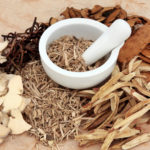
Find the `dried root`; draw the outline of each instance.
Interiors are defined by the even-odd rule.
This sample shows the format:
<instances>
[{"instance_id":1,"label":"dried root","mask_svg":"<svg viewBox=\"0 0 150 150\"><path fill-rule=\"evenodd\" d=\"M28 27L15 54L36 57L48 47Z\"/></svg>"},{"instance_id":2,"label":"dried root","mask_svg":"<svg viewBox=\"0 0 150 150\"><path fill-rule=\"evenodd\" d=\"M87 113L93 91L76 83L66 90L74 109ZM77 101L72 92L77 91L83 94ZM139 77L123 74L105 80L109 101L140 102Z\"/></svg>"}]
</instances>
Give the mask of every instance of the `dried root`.
<instances>
[{"instance_id":1,"label":"dried root","mask_svg":"<svg viewBox=\"0 0 150 150\"><path fill-rule=\"evenodd\" d=\"M149 90L147 87L147 82L146 77L141 74L144 72L150 72L150 66L144 63L138 59L140 57L134 57L129 63L128 67L120 72L119 68L116 66L114 71L109 81L104 84L96 93L91 99L91 101L82 108L82 112L87 113L87 117L90 117L94 119L85 121L82 127L89 130L89 132L84 134L77 135L75 139L79 141L80 145L91 144L97 142L103 143L101 149L106 150L110 147L114 149L117 147L124 149L129 149L144 142L150 141L149 134L143 134L140 130L135 128L136 124L136 120L140 118L146 114L150 109L150 97ZM120 143L115 144L118 140ZM146 121L148 120L146 117Z\"/></svg>"}]
</instances>

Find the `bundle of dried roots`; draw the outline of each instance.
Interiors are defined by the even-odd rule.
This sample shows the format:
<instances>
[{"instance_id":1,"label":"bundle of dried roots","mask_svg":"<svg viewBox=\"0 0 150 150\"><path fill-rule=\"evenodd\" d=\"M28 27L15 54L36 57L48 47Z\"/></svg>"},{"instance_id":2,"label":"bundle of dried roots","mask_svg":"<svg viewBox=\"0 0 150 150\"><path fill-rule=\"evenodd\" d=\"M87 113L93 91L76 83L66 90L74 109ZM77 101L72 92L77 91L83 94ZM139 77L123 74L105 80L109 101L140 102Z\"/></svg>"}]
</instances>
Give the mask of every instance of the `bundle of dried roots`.
<instances>
[{"instance_id":1,"label":"bundle of dried roots","mask_svg":"<svg viewBox=\"0 0 150 150\"><path fill-rule=\"evenodd\" d=\"M119 68L117 65L109 81L100 88L97 92L92 98L91 101L82 108L82 112L87 112L87 116L92 118L90 120L86 121L82 124L83 129L87 129L90 130L89 133L83 134L76 136L76 140L80 141L80 145L84 145L91 144L99 142L103 142L101 150L107 150L111 146L112 149L122 148L123 149L129 149L146 141L150 141L150 134L148 133L143 134L140 130L136 128L137 123L136 120L140 118L150 110L150 91L149 93L150 87L150 82L147 82L146 77L143 73L150 71L150 66L147 64L142 62L142 60L138 60L138 57L134 57L130 62L127 68L120 72ZM148 115L143 122L147 122L150 118ZM84 91L81 92L84 93Z\"/></svg>"}]
</instances>

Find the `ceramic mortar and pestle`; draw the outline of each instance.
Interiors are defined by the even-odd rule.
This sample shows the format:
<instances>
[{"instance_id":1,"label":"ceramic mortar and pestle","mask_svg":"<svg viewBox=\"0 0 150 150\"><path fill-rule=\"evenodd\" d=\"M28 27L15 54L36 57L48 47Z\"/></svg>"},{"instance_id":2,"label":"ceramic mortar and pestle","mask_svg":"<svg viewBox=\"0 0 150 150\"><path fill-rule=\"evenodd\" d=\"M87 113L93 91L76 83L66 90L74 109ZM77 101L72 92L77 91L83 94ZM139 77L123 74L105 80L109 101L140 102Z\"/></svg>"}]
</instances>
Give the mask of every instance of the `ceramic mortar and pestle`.
<instances>
[{"instance_id":1,"label":"ceramic mortar and pestle","mask_svg":"<svg viewBox=\"0 0 150 150\"><path fill-rule=\"evenodd\" d=\"M120 49L124 45L124 41L131 35L131 29L128 23L121 19L117 20L109 27L99 22L89 19L77 18L72 19L68 19L60 21L49 27L42 35L40 39L39 46L39 51L43 67L48 76L57 83L65 87L73 89L85 89L96 85L100 83L106 79L112 72L116 63ZM48 45L54 41L65 35L72 35L78 38L83 38L87 40L91 40L96 41L81 55L87 65L90 65L109 53L109 56L104 64L97 68L96 69L84 72L76 72L68 71L59 67L51 61L47 54Z\"/></svg>"}]
</instances>

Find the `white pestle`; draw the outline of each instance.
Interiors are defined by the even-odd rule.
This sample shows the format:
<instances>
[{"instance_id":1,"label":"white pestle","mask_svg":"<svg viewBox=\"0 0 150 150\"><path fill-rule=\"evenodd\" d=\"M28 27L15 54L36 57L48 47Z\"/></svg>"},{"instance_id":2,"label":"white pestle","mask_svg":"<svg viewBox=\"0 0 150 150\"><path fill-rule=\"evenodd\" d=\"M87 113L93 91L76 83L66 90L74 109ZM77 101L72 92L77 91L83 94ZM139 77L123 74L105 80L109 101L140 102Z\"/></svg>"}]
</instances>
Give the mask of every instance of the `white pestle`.
<instances>
[{"instance_id":1,"label":"white pestle","mask_svg":"<svg viewBox=\"0 0 150 150\"><path fill-rule=\"evenodd\" d=\"M92 64L107 54L122 43L127 39L128 39L131 34L131 28L129 24L125 21L121 19L117 19L119 20L114 21L110 27L109 27L107 31L102 34L89 48L82 54L82 57L87 65L91 65Z\"/></svg>"}]
</instances>

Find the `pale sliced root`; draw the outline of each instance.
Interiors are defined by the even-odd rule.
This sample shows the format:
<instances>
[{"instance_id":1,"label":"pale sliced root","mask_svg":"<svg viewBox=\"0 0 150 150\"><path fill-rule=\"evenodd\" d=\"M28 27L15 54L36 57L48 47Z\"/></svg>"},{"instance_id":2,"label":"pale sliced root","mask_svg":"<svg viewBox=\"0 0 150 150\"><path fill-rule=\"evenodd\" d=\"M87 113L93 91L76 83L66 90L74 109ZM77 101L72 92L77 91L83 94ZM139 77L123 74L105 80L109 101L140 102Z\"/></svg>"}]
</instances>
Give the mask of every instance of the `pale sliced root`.
<instances>
[{"instance_id":1,"label":"pale sliced root","mask_svg":"<svg viewBox=\"0 0 150 150\"><path fill-rule=\"evenodd\" d=\"M131 81L133 82L134 87L138 89L138 91L142 93L144 95L150 97L150 92L145 89L139 85L137 81L135 80Z\"/></svg>"},{"instance_id":2,"label":"pale sliced root","mask_svg":"<svg viewBox=\"0 0 150 150\"><path fill-rule=\"evenodd\" d=\"M117 94L115 94L113 99L111 101L111 108L113 109L111 114L109 116L98 128L102 128L103 127L112 121L114 116L116 115L118 111L119 101L119 96L118 98Z\"/></svg>"},{"instance_id":3,"label":"pale sliced root","mask_svg":"<svg viewBox=\"0 0 150 150\"><path fill-rule=\"evenodd\" d=\"M115 84L116 84L121 77L125 75L121 72L117 74L105 84L101 87L99 91L94 95L91 101L91 102L95 102L98 98L99 100L99 95L105 91L106 89Z\"/></svg>"},{"instance_id":4,"label":"pale sliced root","mask_svg":"<svg viewBox=\"0 0 150 150\"><path fill-rule=\"evenodd\" d=\"M129 117L130 116L141 109L146 105L150 103L150 99L149 99L145 101L143 101L141 102L132 107L130 110L125 113L125 118Z\"/></svg>"},{"instance_id":5,"label":"pale sliced root","mask_svg":"<svg viewBox=\"0 0 150 150\"><path fill-rule=\"evenodd\" d=\"M127 128L120 132L116 135L115 139L127 138L135 135L139 133L140 133L140 131L136 129L132 129L128 127Z\"/></svg>"},{"instance_id":6,"label":"pale sliced root","mask_svg":"<svg viewBox=\"0 0 150 150\"><path fill-rule=\"evenodd\" d=\"M97 129L92 131L91 132L79 135L78 135L74 138L77 140L86 140L84 141L89 140L97 140L104 139L107 135L108 133L109 132L103 129Z\"/></svg>"},{"instance_id":7,"label":"pale sliced root","mask_svg":"<svg viewBox=\"0 0 150 150\"><path fill-rule=\"evenodd\" d=\"M101 150L108 150L108 149L110 146L113 140L114 140L117 133L117 131L115 130L109 133L104 141L104 143L102 145Z\"/></svg>"},{"instance_id":8,"label":"pale sliced root","mask_svg":"<svg viewBox=\"0 0 150 150\"><path fill-rule=\"evenodd\" d=\"M120 79L121 81L128 82L137 75L135 74L137 73L133 72L129 74L124 76Z\"/></svg>"},{"instance_id":9,"label":"pale sliced root","mask_svg":"<svg viewBox=\"0 0 150 150\"><path fill-rule=\"evenodd\" d=\"M140 144L150 141L150 134L146 133L144 134L143 134L128 142L122 145L122 149L125 150L131 149L132 148Z\"/></svg>"},{"instance_id":10,"label":"pale sliced root","mask_svg":"<svg viewBox=\"0 0 150 150\"><path fill-rule=\"evenodd\" d=\"M130 116L122 121L116 125L115 124L114 129L117 129L125 125L126 123L131 122L138 118L139 118L144 115L144 114L150 110L150 104L148 105L142 109L135 113Z\"/></svg>"},{"instance_id":11,"label":"pale sliced root","mask_svg":"<svg viewBox=\"0 0 150 150\"><path fill-rule=\"evenodd\" d=\"M133 70L133 66L138 57L139 56L135 56L129 63L128 70L130 74ZM140 63L142 62L141 60Z\"/></svg>"}]
</instances>

